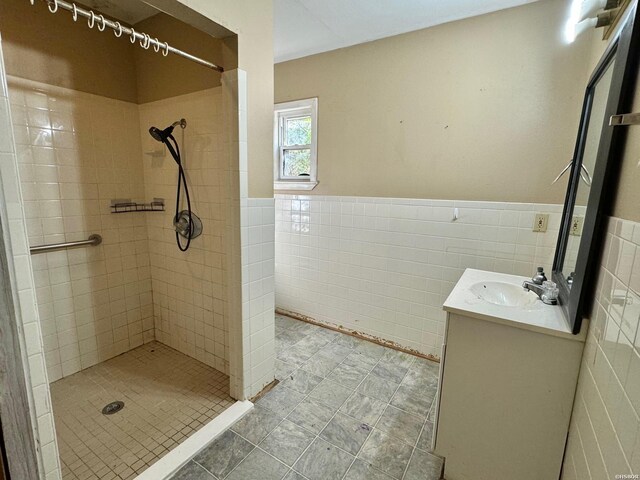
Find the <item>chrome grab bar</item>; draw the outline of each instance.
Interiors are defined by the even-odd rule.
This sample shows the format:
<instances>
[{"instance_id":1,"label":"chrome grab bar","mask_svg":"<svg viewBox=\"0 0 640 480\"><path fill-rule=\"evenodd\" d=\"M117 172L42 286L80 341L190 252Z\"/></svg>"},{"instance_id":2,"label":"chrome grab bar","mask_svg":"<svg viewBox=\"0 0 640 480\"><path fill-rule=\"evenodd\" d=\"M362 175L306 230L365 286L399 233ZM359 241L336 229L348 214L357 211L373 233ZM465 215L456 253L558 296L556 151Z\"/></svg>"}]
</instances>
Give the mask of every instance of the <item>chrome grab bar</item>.
<instances>
[{"instance_id":1,"label":"chrome grab bar","mask_svg":"<svg viewBox=\"0 0 640 480\"><path fill-rule=\"evenodd\" d=\"M39 245L30 247L30 253L32 254L47 253L72 248L76 248L84 246L96 246L102 243L102 239L101 235L97 234L92 234L85 240L44 245Z\"/></svg>"}]
</instances>

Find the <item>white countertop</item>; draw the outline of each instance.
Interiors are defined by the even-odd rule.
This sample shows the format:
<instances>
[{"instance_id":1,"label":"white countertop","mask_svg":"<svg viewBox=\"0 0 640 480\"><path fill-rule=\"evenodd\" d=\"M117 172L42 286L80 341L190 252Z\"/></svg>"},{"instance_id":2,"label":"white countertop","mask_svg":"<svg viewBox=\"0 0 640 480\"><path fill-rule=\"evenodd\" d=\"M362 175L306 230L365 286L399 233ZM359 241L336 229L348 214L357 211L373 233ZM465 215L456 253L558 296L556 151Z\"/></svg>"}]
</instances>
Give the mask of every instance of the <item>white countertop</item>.
<instances>
[{"instance_id":1,"label":"white countertop","mask_svg":"<svg viewBox=\"0 0 640 480\"><path fill-rule=\"evenodd\" d=\"M486 282L500 282L509 283L521 287L523 282L531 278L473 269L466 269L462 276L443 305L443 309L448 312L488 321L556 336L559 336L578 341L584 341L588 326L586 320L583 322L580 334L573 335L560 306L548 305L539 300L527 307L521 307L498 305L490 303L480 298L471 291L471 286L477 283Z\"/></svg>"}]
</instances>

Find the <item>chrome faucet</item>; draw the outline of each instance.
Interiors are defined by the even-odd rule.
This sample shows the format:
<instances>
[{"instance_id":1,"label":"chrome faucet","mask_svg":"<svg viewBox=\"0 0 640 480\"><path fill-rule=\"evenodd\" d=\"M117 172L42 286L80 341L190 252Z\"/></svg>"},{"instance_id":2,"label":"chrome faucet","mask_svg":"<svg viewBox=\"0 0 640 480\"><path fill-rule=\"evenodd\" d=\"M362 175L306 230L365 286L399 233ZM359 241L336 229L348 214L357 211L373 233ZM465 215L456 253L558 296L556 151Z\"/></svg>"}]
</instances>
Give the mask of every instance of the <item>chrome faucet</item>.
<instances>
[{"instance_id":1,"label":"chrome faucet","mask_svg":"<svg viewBox=\"0 0 640 480\"><path fill-rule=\"evenodd\" d=\"M547 281L544 271L542 267L538 267L537 272L532 278L531 281L527 280L523 282L523 288L536 294L545 304L552 305L556 305L558 302L557 298L558 294L558 290L555 283Z\"/></svg>"}]
</instances>

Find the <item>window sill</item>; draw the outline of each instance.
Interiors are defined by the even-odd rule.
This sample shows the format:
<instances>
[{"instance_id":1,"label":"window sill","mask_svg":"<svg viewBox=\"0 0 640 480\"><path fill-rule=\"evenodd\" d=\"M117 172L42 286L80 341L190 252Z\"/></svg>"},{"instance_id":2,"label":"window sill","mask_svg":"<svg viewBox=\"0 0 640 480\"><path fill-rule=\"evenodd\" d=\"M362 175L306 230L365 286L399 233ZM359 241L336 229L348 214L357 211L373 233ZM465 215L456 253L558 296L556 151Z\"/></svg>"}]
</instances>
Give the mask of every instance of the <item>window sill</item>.
<instances>
[{"instance_id":1,"label":"window sill","mask_svg":"<svg viewBox=\"0 0 640 480\"><path fill-rule=\"evenodd\" d=\"M318 182L306 181L274 181L274 190L302 190L309 191L313 189L317 186Z\"/></svg>"}]
</instances>

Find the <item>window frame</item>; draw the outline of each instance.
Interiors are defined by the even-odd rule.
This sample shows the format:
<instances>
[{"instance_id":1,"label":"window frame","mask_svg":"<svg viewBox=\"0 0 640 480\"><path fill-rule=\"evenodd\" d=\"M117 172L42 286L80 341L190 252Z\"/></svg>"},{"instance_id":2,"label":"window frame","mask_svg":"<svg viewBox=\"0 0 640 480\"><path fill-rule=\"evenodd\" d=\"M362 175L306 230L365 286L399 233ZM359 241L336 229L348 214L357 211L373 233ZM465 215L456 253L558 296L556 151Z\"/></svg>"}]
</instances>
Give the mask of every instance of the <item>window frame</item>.
<instances>
[{"instance_id":1,"label":"window frame","mask_svg":"<svg viewBox=\"0 0 640 480\"><path fill-rule=\"evenodd\" d=\"M312 190L318 184L317 177L317 123L318 97L274 104L274 190ZM294 118L303 116L311 116L311 143L306 145L285 146L282 141L285 135L284 124L287 119ZM293 177L284 175L284 152L291 150L302 150L309 148L311 152L309 176L297 176Z\"/></svg>"}]
</instances>

